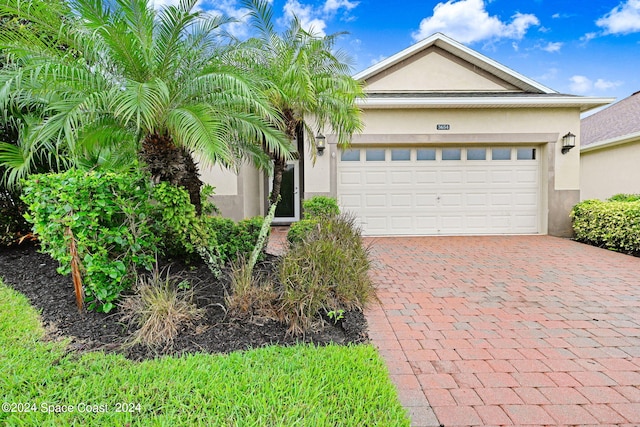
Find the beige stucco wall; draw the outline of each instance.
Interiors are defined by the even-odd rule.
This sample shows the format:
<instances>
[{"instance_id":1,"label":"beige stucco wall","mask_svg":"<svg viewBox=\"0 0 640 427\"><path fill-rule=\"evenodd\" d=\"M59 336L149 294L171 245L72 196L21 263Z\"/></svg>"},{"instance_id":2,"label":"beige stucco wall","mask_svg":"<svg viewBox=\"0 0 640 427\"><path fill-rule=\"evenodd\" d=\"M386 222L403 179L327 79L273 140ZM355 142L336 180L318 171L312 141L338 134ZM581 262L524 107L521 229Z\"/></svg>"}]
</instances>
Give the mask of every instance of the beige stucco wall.
<instances>
[{"instance_id":1,"label":"beige stucco wall","mask_svg":"<svg viewBox=\"0 0 640 427\"><path fill-rule=\"evenodd\" d=\"M592 199L605 199L619 193L640 193L640 139L632 142L624 144L581 153L581 200Z\"/></svg>"},{"instance_id":2,"label":"beige stucco wall","mask_svg":"<svg viewBox=\"0 0 640 427\"><path fill-rule=\"evenodd\" d=\"M372 77L367 80L367 92L387 92L392 91L401 92L430 91L445 91L449 92L462 91L483 91L487 92L500 91L516 91L515 87L475 67L443 50L436 47L432 47L422 52L418 53Z\"/></svg>"},{"instance_id":3,"label":"beige stucco wall","mask_svg":"<svg viewBox=\"0 0 640 427\"><path fill-rule=\"evenodd\" d=\"M217 166L205 167L201 167L201 179L204 183L209 184L215 187L215 193L211 201L217 206L223 216L231 218L237 221L262 214L262 207L264 200L263 194L264 184L262 174L251 165L244 163L240 167L237 173L228 169Z\"/></svg>"}]
</instances>

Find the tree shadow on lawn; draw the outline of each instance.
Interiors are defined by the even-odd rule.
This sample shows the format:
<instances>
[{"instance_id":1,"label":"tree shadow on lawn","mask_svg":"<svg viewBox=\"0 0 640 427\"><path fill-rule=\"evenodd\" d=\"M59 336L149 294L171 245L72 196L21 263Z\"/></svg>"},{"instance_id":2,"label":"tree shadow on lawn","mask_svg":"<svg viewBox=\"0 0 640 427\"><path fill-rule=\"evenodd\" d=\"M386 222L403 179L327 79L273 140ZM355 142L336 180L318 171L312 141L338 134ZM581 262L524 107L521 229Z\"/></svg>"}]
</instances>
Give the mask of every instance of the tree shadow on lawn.
<instances>
[{"instance_id":1,"label":"tree shadow on lawn","mask_svg":"<svg viewBox=\"0 0 640 427\"><path fill-rule=\"evenodd\" d=\"M40 253L36 244L26 243L21 245L0 249L0 275L6 284L27 296L33 306L40 311L48 340L72 339L68 350L82 352L100 350L107 352L120 353L133 360L141 360L167 355L176 356L189 353L226 353L274 344L291 345L302 342L324 345L329 343L352 344L368 342L366 319L361 311L345 312L344 319L336 324L328 322L323 330L310 332L302 337L295 337L287 334L287 325L268 319L241 320L229 318L224 307L226 279L217 280L203 263L187 265L179 261L171 262L170 271L189 281L195 292L197 306L204 309L206 313L203 318L180 332L170 347L150 349L142 345L127 345L135 331L122 321L117 308L108 314L84 311L80 314L76 306L71 277L56 273L57 262L48 255ZM266 271L271 270L277 257L268 254L266 261L258 264L257 268Z\"/></svg>"}]
</instances>

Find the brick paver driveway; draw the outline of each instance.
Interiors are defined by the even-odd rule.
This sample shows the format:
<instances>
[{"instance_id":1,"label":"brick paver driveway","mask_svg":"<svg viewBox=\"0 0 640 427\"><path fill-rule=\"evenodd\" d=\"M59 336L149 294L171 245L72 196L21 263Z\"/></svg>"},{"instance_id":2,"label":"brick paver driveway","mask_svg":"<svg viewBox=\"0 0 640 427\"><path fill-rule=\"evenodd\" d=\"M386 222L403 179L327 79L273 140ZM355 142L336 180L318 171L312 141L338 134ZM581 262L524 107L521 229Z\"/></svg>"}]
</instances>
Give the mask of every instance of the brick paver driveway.
<instances>
[{"instance_id":1,"label":"brick paver driveway","mask_svg":"<svg viewBox=\"0 0 640 427\"><path fill-rule=\"evenodd\" d=\"M507 236L503 237L443 237L370 239L376 267L373 274L379 288L380 305L374 305L367 313L372 340L386 361L402 402L410 411L414 426L453 425L640 425L640 259L549 236Z\"/></svg>"}]
</instances>

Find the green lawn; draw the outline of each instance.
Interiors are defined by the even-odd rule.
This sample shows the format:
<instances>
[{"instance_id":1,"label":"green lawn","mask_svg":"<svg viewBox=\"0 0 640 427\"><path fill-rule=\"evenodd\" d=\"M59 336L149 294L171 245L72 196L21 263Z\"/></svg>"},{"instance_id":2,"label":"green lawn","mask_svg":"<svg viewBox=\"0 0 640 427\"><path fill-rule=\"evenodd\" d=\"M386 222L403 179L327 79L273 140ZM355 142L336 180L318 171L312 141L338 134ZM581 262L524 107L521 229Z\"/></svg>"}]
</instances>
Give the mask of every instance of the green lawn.
<instances>
[{"instance_id":1,"label":"green lawn","mask_svg":"<svg viewBox=\"0 0 640 427\"><path fill-rule=\"evenodd\" d=\"M197 354L179 358L164 358L137 363L116 355L95 353L79 356L73 353L66 354L64 343L45 343L40 340L43 330L36 312L24 296L7 287L0 280L0 391L3 403L9 403L0 413L0 425L29 426L105 425L114 426L339 426L409 426L409 422L400 404L383 362L374 348L368 345L315 347L304 345L286 348L274 346L261 349L224 355Z\"/></svg>"}]
</instances>

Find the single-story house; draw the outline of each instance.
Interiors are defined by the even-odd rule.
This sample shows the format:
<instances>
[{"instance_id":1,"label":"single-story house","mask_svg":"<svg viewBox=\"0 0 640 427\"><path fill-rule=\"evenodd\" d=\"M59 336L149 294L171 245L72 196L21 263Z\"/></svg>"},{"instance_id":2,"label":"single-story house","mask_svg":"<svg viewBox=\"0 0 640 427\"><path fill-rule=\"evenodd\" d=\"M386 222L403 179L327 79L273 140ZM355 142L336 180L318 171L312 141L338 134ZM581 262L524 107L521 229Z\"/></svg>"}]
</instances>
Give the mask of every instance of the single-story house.
<instances>
[{"instance_id":1,"label":"single-story house","mask_svg":"<svg viewBox=\"0 0 640 427\"><path fill-rule=\"evenodd\" d=\"M290 163L283 186L283 208L276 219L283 223L300 219L300 199L319 195L336 196L342 209L354 213L366 235L428 235L545 234L564 236L572 234L569 211L580 199L580 152L561 145L580 142L580 113L608 104L613 99L575 96L558 93L441 34L437 33L357 74L355 78L364 82L367 98L359 100L366 128L354 136L348 149L340 150L330 129L323 128L327 149L312 163L308 144L299 142L299 160ZM235 218L264 214L270 180L250 166L245 166L236 174L216 168L203 172L203 179L216 187L214 201L225 215Z\"/></svg>"},{"instance_id":2,"label":"single-story house","mask_svg":"<svg viewBox=\"0 0 640 427\"><path fill-rule=\"evenodd\" d=\"M640 193L640 90L630 96L586 118L581 121L581 199L606 199L617 193Z\"/></svg>"}]
</instances>

